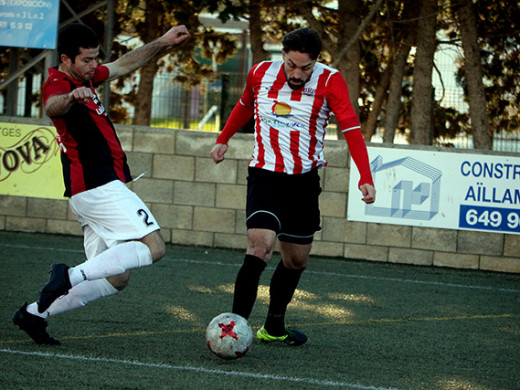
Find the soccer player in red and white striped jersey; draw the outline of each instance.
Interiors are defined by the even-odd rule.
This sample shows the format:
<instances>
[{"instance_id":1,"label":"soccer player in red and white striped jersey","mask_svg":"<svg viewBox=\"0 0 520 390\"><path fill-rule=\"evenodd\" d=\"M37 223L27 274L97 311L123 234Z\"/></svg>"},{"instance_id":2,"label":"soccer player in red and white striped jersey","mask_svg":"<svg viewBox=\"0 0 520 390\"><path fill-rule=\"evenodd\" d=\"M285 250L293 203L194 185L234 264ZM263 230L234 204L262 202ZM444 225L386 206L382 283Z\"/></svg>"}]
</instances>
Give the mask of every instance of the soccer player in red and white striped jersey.
<instances>
[{"instance_id":1,"label":"soccer player in red and white striped jersey","mask_svg":"<svg viewBox=\"0 0 520 390\"><path fill-rule=\"evenodd\" d=\"M350 153L360 173L359 187L364 203L375 202L375 192L365 143L360 130L359 121L349 99L347 84L337 70L317 62L322 45L318 32L308 28L301 28L286 35L283 40L282 60L261 62L250 69L243 95L232 111L210 154L216 163L223 162L230 138L254 116L254 150L249 164L246 215L248 243L245 259L236 279L232 311L246 318L250 316L256 297L260 275L271 258L278 237L282 258L271 280L269 310L264 326L256 333L260 342L280 341L290 345L301 345L308 340L303 332L285 326L285 312L309 259L314 233L320 230L320 214L318 200L321 191L317 169L327 166L323 151L325 134L330 115L334 114L347 142Z\"/></svg>"}]
</instances>

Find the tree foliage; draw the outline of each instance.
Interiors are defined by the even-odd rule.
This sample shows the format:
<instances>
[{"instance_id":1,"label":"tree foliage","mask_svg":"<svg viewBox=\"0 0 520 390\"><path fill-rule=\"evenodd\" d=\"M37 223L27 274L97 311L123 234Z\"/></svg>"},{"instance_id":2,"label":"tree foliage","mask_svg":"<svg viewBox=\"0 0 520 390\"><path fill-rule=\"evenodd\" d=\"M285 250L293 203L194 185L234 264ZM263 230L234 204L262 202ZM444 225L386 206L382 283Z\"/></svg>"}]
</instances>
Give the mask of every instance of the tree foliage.
<instances>
[{"instance_id":1,"label":"tree foliage","mask_svg":"<svg viewBox=\"0 0 520 390\"><path fill-rule=\"evenodd\" d=\"M228 18L228 11L225 7L219 12L218 2L206 0L175 1L167 0L118 0L116 12L121 32L130 36L138 36L141 42L147 43L158 37L174 25L183 24L187 26L192 37L167 56L152 60L141 69L139 84L133 82L132 91L124 96L124 100L134 105L136 109L134 124L150 124L151 103L154 77L162 69L172 74L172 82L180 82L188 88L200 84L202 80L211 80L217 76L214 65L223 63L236 49L236 43L230 35L225 33L218 33L211 27L203 25L199 18L200 13L207 9L222 13L222 19ZM124 52L132 48L124 45ZM120 80L120 88L125 80Z\"/></svg>"},{"instance_id":2,"label":"tree foliage","mask_svg":"<svg viewBox=\"0 0 520 390\"><path fill-rule=\"evenodd\" d=\"M515 1L501 0L482 0L475 3L476 11L477 28L479 39L481 62L483 70L488 112L492 131L518 131L520 127L520 116L518 110L520 106L520 74L518 70L520 66L520 3ZM462 62L457 70L457 80L464 89L467 97L467 81ZM454 29L450 33L449 37L453 40L454 44L458 44L460 37L459 31Z\"/></svg>"},{"instance_id":3,"label":"tree foliage","mask_svg":"<svg viewBox=\"0 0 520 390\"><path fill-rule=\"evenodd\" d=\"M355 104L359 103L359 115L367 140L371 137L376 126L383 127L383 123L393 123L393 129L384 129L390 133L395 130L408 133L412 127L411 108L411 99L414 83L412 72L414 68L415 54L413 49L404 63L398 63L399 53L405 50L404 54L417 45L416 33L420 19L417 13L422 2L412 2L401 0L388 0L383 2L374 19L368 24L359 37L360 57L356 67L360 73L349 78L359 77L359 91L353 99ZM520 123L518 108L520 102L518 65L520 60L519 28L520 8L519 2L484 0L475 2L478 15L477 19L478 41L481 52L481 64L485 77L485 95L492 130L518 131ZM341 14L342 3L358 4L355 14L359 23L377 3L373 0L355 1L339 0L336 7L329 1L288 0L282 3L266 1L262 12L264 24L263 30L268 39L279 41L284 34L293 29L305 25L316 28L322 36L324 44L322 60L329 64L333 62L342 48L352 36L341 35L349 21ZM446 145L446 140L461 133L470 135L472 131L468 114L463 108L446 106L437 101L432 103L433 109L432 127L433 138ZM451 44L461 52L461 36L452 11L447 2L438 2L437 19L437 40L447 35L448 41L442 42ZM391 80L388 69L400 72L401 81L393 83L401 88L400 93L390 93ZM464 88L466 99L468 94L462 56L457 75L459 82ZM349 81L348 71L342 69L343 76ZM386 118L398 114L399 118ZM388 139L393 141L393 134ZM338 68L342 71L340 62Z\"/></svg>"},{"instance_id":4,"label":"tree foliage","mask_svg":"<svg viewBox=\"0 0 520 390\"><path fill-rule=\"evenodd\" d=\"M137 74L118 80L113 89L126 92L111 96L111 110L118 122L125 114L122 103L136 104L138 100L149 99L154 75L162 69L172 73L172 82L181 82L188 87L198 85L204 80L214 80L218 75L217 65L226 61L238 48L233 37L201 23L199 16L203 12L213 13L223 22L231 20L249 20L255 61L268 58L269 54L263 46L267 43L280 42L284 34L295 28L309 26L318 30L323 39L324 47L320 61L338 66L351 88L351 99L357 108L366 140L370 140L376 128L385 128L385 142L392 142L394 131L409 133L413 127L411 115L415 83L413 73L416 63L417 30L420 26L419 8L426 1L381 0L287 0L283 2L272 0L117 0L114 36L124 37L114 41L110 55L113 60L141 43L157 38L173 24L186 24L193 37L181 47L164 57L152 61L148 70L143 68L144 82L137 84ZM491 131L518 131L520 127L518 108L520 104L520 75L517 70L520 65L520 2L505 0L480 0L471 2L474 8L480 64L484 77L485 99ZM457 10L462 0L452 0L448 2L438 1L436 38L443 46L450 45L460 53L456 76L468 103L468 87L460 27L457 22ZM472 130L468 113L464 108L447 106L439 101L433 101L433 138L444 144L452 137L460 133L471 134ZM92 26L99 34L103 43L105 8L101 7L92 13L82 17L82 21ZM78 0L67 3L78 13L96 4L99 0ZM66 7L60 7L60 22L73 20L70 10ZM24 49L21 56L21 65L36 54L34 50ZM4 79L7 73L7 56L3 55L0 64L0 73ZM347 54L335 63L344 47L348 47ZM150 110L151 101L143 110Z\"/></svg>"}]
</instances>

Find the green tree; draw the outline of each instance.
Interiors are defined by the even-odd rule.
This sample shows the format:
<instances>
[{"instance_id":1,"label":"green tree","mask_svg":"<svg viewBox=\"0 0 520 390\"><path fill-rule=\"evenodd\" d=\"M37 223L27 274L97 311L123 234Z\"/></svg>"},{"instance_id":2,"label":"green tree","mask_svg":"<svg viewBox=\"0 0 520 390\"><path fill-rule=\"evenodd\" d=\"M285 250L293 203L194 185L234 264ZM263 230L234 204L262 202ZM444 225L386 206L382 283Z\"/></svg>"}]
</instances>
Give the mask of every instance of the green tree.
<instances>
[{"instance_id":1,"label":"green tree","mask_svg":"<svg viewBox=\"0 0 520 390\"><path fill-rule=\"evenodd\" d=\"M451 1L451 10L454 19L458 20L461 25L463 21L473 17L476 25L476 42L477 46L475 58L479 60L478 66L473 63L472 67L480 66L484 91L485 103L480 102L477 106L470 90L470 84L471 76L476 74L474 69L470 68L465 60L460 61L457 78L464 90L466 98L470 105L470 111L487 112L487 120L489 124L489 130L476 130L480 133L475 134L475 127L481 120L471 117L472 127L470 131L473 135L475 140L475 147L488 148L487 144L488 140L480 141L482 137L492 138L494 132L503 131L508 132L520 130L520 116L518 112L520 105L520 75L518 71L520 64L520 3L516 1L500 0L481 0L469 6L464 1ZM459 46L463 45L462 29L455 25L449 32L449 38L453 44ZM461 21L461 11L465 12ZM464 46L465 54L468 49ZM475 110L471 108L472 104Z\"/></svg>"},{"instance_id":2,"label":"green tree","mask_svg":"<svg viewBox=\"0 0 520 390\"><path fill-rule=\"evenodd\" d=\"M217 33L210 27L203 26L198 17L200 13L208 7L213 7L219 3L206 1L136 0L119 0L117 8L118 19L124 33L131 34L137 34L142 42L146 43L156 38L173 25L182 24L187 25L190 31L191 38L176 51L165 57L158 56L141 68L139 82L125 100L135 105L134 124L145 125L150 125L153 87L153 81L157 72L162 69L173 72L172 81L182 82L187 87L198 85L204 79L214 79L217 75L212 66L212 62L221 63L236 50L236 45L234 40L229 34Z\"/></svg>"}]
</instances>

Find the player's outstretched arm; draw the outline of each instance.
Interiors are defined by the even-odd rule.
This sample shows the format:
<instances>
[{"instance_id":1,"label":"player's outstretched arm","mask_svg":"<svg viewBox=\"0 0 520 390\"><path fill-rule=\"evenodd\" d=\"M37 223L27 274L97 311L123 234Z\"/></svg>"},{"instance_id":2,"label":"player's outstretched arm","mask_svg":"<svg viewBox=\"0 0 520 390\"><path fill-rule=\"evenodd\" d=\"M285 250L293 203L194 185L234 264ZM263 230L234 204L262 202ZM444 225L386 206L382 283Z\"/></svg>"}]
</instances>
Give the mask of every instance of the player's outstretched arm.
<instances>
[{"instance_id":1,"label":"player's outstretched arm","mask_svg":"<svg viewBox=\"0 0 520 390\"><path fill-rule=\"evenodd\" d=\"M108 80L112 80L129 73L139 68L163 50L179 44L183 42L190 37L190 35L187 28L183 25L173 27L163 35L155 40L133 50L127 53L113 62L106 64L110 72Z\"/></svg>"}]
</instances>

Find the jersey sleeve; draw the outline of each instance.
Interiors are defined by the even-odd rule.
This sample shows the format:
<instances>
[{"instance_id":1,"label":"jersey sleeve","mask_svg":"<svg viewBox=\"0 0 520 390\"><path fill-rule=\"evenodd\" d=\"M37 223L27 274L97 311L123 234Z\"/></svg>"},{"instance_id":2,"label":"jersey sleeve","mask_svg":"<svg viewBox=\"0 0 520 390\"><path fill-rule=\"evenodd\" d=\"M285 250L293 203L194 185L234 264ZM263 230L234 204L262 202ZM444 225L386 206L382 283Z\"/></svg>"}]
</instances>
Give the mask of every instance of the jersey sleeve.
<instances>
[{"instance_id":1,"label":"jersey sleeve","mask_svg":"<svg viewBox=\"0 0 520 390\"><path fill-rule=\"evenodd\" d=\"M255 71L258 66L258 64L249 70L246 86L240 99L233 109L222 131L218 137L215 143L223 144L227 144L230 138L244 126L245 126L254 114L254 79Z\"/></svg>"},{"instance_id":2,"label":"jersey sleeve","mask_svg":"<svg viewBox=\"0 0 520 390\"><path fill-rule=\"evenodd\" d=\"M103 65L99 65L96 69L94 76L92 81L93 81L94 86L97 86L107 80L110 74L109 68Z\"/></svg>"},{"instance_id":3,"label":"jersey sleeve","mask_svg":"<svg viewBox=\"0 0 520 390\"><path fill-rule=\"evenodd\" d=\"M358 187L364 184L374 185L369 162L368 154L365 142L362 135L358 118L350 101L348 89L346 82L338 71L331 75L329 80L327 100L329 105L337 120L339 126L347 142L349 151L360 174L360 179Z\"/></svg>"},{"instance_id":4,"label":"jersey sleeve","mask_svg":"<svg viewBox=\"0 0 520 390\"><path fill-rule=\"evenodd\" d=\"M337 120L339 126L342 131L348 130L360 127L359 121L350 100L348 88L346 83L340 72L334 72L330 77L327 83L327 101Z\"/></svg>"},{"instance_id":5,"label":"jersey sleeve","mask_svg":"<svg viewBox=\"0 0 520 390\"><path fill-rule=\"evenodd\" d=\"M71 86L69 82L62 78L50 76L48 81L44 84L42 89L43 99L44 106L49 98L55 95L60 95L68 93L72 90Z\"/></svg>"},{"instance_id":6,"label":"jersey sleeve","mask_svg":"<svg viewBox=\"0 0 520 390\"><path fill-rule=\"evenodd\" d=\"M368 154L365 142L360 129L356 128L343 132L348 145L349 151L360 174L360 179L358 183L358 187L364 184L374 185L369 162Z\"/></svg>"}]
</instances>

